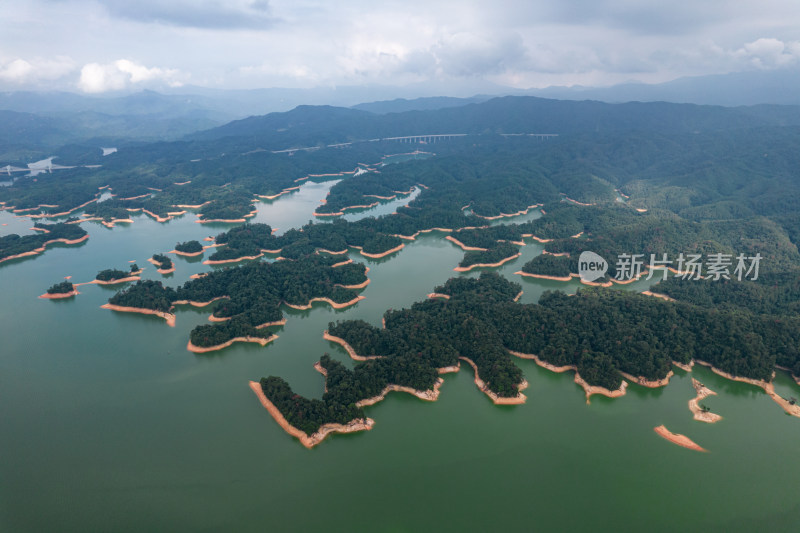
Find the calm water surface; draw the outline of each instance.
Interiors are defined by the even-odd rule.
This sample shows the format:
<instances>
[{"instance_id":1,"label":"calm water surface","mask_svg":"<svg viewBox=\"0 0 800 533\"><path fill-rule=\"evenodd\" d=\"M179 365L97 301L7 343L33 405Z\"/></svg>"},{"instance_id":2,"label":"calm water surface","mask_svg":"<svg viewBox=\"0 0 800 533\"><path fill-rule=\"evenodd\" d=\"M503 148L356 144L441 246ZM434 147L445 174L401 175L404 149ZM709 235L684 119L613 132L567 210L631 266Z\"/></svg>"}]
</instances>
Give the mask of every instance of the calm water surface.
<instances>
[{"instance_id":1,"label":"calm water surface","mask_svg":"<svg viewBox=\"0 0 800 533\"><path fill-rule=\"evenodd\" d=\"M692 374L720 394L703 402L725 418L714 426L693 421L686 402L694 396L690 375L678 370L669 387L653 390L631 385L625 398L595 398L589 406L571 374L554 375L525 360L517 361L531 385L524 406L497 407L475 388L469 371L446 376L439 401L431 404L397 392L366 411L377 422L371 432L330 438L310 451L282 431L251 393L246 382L271 374L284 377L298 393L321 398L323 381L312 365L325 351L350 365L345 352L321 338L329 321L360 318L378 326L384 310L409 306L452 276L464 253L437 233L425 234L391 257L372 261L352 252L350 257L371 267L365 300L345 311L333 311L322 303L308 311L286 310L287 324L276 330L280 339L266 347L239 344L215 354L193 355L185 349L190 330L207 319L210 309L179 308L175 329L154 317L114 313L99 308L117 290L92 285L81 287L79 297L61 302L36 299L48 287L69 274L74 282L89 281L103 268L126 268L131 260L147 268L143 276L175 286L207 268L200 259L176 258L177 273L162 277L145 260L154 253L171 250L176 242L217 234L231 225L199 225L191 213L162 225L138 215L134 224L108 229L96 223L84 223L91 237L83 246L50 248L42 257L0 264L0 531L383 531L616 530L795 531L799 522L800 420L789 417L758 388L725 380L700 367ZM307 184L294 194L260 204L256 219L284 230L307 223L333 182ZM525 287L522 302L535 302L545 289L575 291L579 284L523 279L513 274L542 248L533 242L522 249L523 256L497 270ZM710 451L706 455L679 448L652 432L659 423L688 436ZM2 211L0 233L30 234L31 221ZM781 374L776 383L780 394L798 396L798 386ZM390 212L409 198L370 210L367 214ZM625 288L641 290L648 285L642 282Z\"/></svg>"}]
</instances>

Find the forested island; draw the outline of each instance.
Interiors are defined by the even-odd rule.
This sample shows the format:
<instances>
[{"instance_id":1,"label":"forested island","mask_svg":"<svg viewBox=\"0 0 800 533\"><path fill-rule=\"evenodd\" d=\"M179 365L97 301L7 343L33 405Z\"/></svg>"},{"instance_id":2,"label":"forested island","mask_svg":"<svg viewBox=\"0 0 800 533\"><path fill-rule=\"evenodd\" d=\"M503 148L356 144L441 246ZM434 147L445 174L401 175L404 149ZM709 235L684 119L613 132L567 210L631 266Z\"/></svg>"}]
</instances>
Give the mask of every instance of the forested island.
<instances>
[{"instance_id":1,"label":"forested island","mask_svg":"<svg viewBox=\"0 0 800 533\"><path fill-rule=\"evenodd\" d=\"M41 295L40 298L47 299L63 299L72 297L79 294L74 285L69 281L64 281L55 284L48 288L45 294Z\"/></svg>"},{"instance_id":2,"label":"forested island","mask_svg":"<svg viewBox=\"0 0 800 533\"><path fill-rule=\"evenodd\" d=\"M88 239L88 233L79 226L65 223L49 224L36 223L34 227L39 233L25 236L14 234L0 236L0 262L23 257L33 256L43 253L48 245L56 243L77 244Z\"/></svg>"},{"instance_id":3,"label":"forested island","mask_svg":"<svg viewBox=\"0 0 800 533\"><path fill-rule=\"evenodd\" d=\"M482 273L478 279L454 278L433 291L449 298L434 298L414 304L411 308L384 313L385 328L376 328L360 320L331 323L325 335L343 345L358 359L352 372L325 354L318 363L325 373L325 393L322 400L297 399L286 382L275 375L260 380L262 392L290 424L311 436L324 424L346 424L366 417L359 407L392 385L414 391L434 391L439 375L465 360L476 369L476 378L486 386L484 392L497 403L510 398L520 398L525 384L521 370L513 363L513 356L532 359L548 369L572 369L588 395L624 392L623 379L652 386L667 384L673 364L687 365L696 360L709 365L724 374L757 384L770 382L777 364L800 370L800 352L787 339L800 339L800 319L776 321L774 317L699 306L683 302L666 302L638 294L603 288L582 288L574 298L559 292L546 292L537 304L519 304L514 301L521 286L493 273ZM788 412L800 416L789 400L776 399Z\"/></svg>"},{"instance_id":4,"label":"forested island","mask_svg":"<svg viewBox=\"0 0 800 533\"><path fill-rule=\"evenodd\" d=\"M359 290L346 287L364 285L367 280L365 266L353 263L336 266L340 261L333 257L311 254L298 259L273 262L253 262L240 267L213 271L200 278L189 281L176 289L166 287L160 282L148 280L140 281L110 298L109 305L132 310L155 311L172 315L173 306L185 304L203 307L220 299L211 316L213 324L198 326L191 331L189 347L206 349L223 345L237 338L269 339L273 334L266 328L280 323L283 319L281 304L302 309L316 301L323 301L334 307L345 307L359 302Z\"/></svg>"},{"instance_id":5,"label":"forested island","mask_svg":"<svg viewBox=\"0 0 800 533\"><path fill-rule=\"evenodd\" d=\"M162 274L167 274L171 273L175 271L175 266L170 258L163 254L154 254L148 261L155 265L157 267L157 271Z\"/></svg>"}]
</instances>

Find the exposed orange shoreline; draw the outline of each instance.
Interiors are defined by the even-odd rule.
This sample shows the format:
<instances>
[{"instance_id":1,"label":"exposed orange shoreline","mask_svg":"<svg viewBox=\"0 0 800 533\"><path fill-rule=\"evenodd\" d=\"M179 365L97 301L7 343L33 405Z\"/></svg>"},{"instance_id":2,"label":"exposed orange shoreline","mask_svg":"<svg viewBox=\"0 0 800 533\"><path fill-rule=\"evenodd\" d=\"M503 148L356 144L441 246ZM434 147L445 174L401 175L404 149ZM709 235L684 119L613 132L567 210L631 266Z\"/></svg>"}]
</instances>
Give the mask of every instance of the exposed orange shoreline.
<instances>
[{"instance_id":1,"label":"exposed orange shoreline","mask_svg":"<svg viewBox=\"0 0 800 533\"><path fill-rule=\"evenodd\" d=\"M381 258L396 252L400 250L406 246L403 242L398 246L393 248L386 251L382 253L376 254L365 252L359 248L361 255L371 258Z\"/></svg>"},{"instance_id":2,"label":"exposed orange shoreline","mask_svg":"<svg viewBox=\"0 0 800 533\"><path fill-rule=\"evenodd\" d=\"M364 361L381 358L382 356L377 355L369 356L364 356L358 355L349 343L343 339L329 334L328 330L325 330L323 334L324 339L338 344L343 347L352 359L358 361Z\"/></svg>"},{"instance_id":3,"label":"exposed orange shoreline","mask_svg":"<svg viewBox=\"0 0 800 533\"><path fill-rule=\"evenodd\" d=\"M475 268L480 268L484 267L489 268L498 267L521 256L521 252L514 255L506 258L505 258L498 262L489 264L483 263L479 263L471 265L467 267L458 267L454 268L454 271L461 272L466 272L471 270Z\"/></svg>"},{"instance_id":4,"label":"exposed orange shoreline","mask_svg":"<svg viewBox=\"0 0 800 533\"><path fill-rule=\"evenodd\" d=\"M101 308L106 309L123 312L127 312L151 315L155 315L165 319L168 326L173 327L175 326L175 315L173 314L163 312L149 309L140 308L124 306L119 306L107 303L101 306Z\"/></svg>"},{"instance_id":5,"label":"exposed orange shoreline","mask_svg":"<svg viewBox=\"0 0 800 533\"><path fill-rule=\"evenodd\" d=\"M676 300L675 299L666 295L659 293L655 293L648 290L646 290L641 292L641 294L645 295L662 299L666 301L674 302Z\"/></svg>"},{"instance_id":6,"label":"exposed orange shoreline","mask_svg":"<svg viewBox=\"0 0 800 533\"><path fill-rule=\"evenodd\" d=\"M212 223L244 223L248 221L246 219L254 217L258 212L257 208L254 208L251 212L238 219L205 219L199 218L194 222L199 224ZM203 215L199 215L200 218Z\"/></svg>"},{"instance_id":7,"label":"exposed orange shoreline","mask_svg":"<svg viewBox=\"0 0 800 533\"><path fill-rule=\"evenodd\" d=\"M195 345L190 341L187 344L187 350L198 354L211 352L220 350L230 346L236 342L247 342L256 343L264 346L278 338L278 335L271 335L270 337L266 338L246 336L242 337L236 337L224 343L208 347L199 347Z\"/></svg>"},{"instance_id":8,"label":"exposed orange shoreline","mask_svg":"<svg viewBox=\"0 0 800 533\"><path fill-rule=\"evenodd\" d=\"M528 382L524 379L518 386L518 394L514 397L501 397L489 389L485 382L480 378L477 365L470 359L459 355L459 360L463 360L472 366L475 375L474 380L475 385L483 392L497 405L513 405L525 403L526 397L521 391L528 387Z\"/></svg>"},{"instance_id":9,"label":"exposed orange shoreline","mask_svg":"<svg viewBox=\"0 0 800 533\"><path fill-rule=\"evenodd\" d=\"M706 387L700 382L694 378L692 378L692 384L697 393L696 397L688 401L689 410L693 413L693 418L698 421L709 423L715 423L723 418L719 415L708 411L704 411L699 407L699 402L711 395L716 395L716 393Z\"/></svg>"},{"instance_id":10,"label":"exposed orange shoreline","mask_svg":"<svg viewBox=\"0 0 800 533\"><path fill-rule=\"evenodd\" d=\"M782 407L786 413L796 417L800 417L800 405L797 404L793 405L787 400L782 397L775 392L773 383L755 379L736 376L716 368L709 363L698 360L694 360L700 365L707 366L715 373L730 380L742 382L757 386L765 391L773 401Z\"/></svg>"},{"instance_id":11,"label":"exposed orange shoreline","mask_svg":"<svg viewBox=\"0 0 800 533\"><path fill-rule=\"evenodd\" d=\"M663 438L675 444L695 451L706 452L706 450L684 435L673 433L667 429L663 424L654 428L654 431Z\"/></svg>"},{"instance_id":12,"label":"exposed orange shoreline","mask_svg":"<svg viewBox=\"0 0 800 533\"><path fill-rule=\"evenodd\" d=\"M336 284L333 286L337 287L341 287L347 289L361 289L366 287L371 281L370 279L366 279L365 281L359 284L350 285Z\"/></svg>"},{"instance_id":13,"label":"exposed orange shoreline","mask_svg":"<svg viewBox=\"0 0 800 533\"><path fill-rule=\"evenodd\" d=\"M162 263L160 263L151 257L147 261L157 267L157 272L163 275L169 274L170 273L174 273L176 270L174 263L173 262L173 266L169 269L165 269L161 268Z\"/></svg>"},{"instance_id":14,"label":"exposed orange shoreline","mask_svg":"<svg viewBox=\"0 0 800 533\"><path fill-rule=\"evenodd\" d=\"M451 235L446 235L445 239L455 244L465 251L486 251L489 249L484 248L467 246L463 243L455 238Z\"/></svg>"},{"instance_id":15,"label":"exposed orange shoreline","mask_svg":"<svg viewBox=\"0 0 800 533\"><path fill-rule=\"evenodd\" d=\"M441 293L429 293L426 298L435 298L450 299L450 295Z\"/></svg>"},{"instance_id":16,"label":"exposed orange shoreline","mask_svg":"<svg viewBox=\"0 0 800 533\"><path fill-rule=\"evenodd\" d=\"M584 389L587 404L590 404L590 397L596 394L612 398L622 397L625 394L628 383L623 380L620 388L613 391L602 387L589 385L580 375L575 365L571 365L557 366L542 360L537 356L533 354L528 354L507 350L513 355L520 358L532 360L539 366L556 373L561 373L571 371L575 371L574 382L579 385Z\"/></svg>"},{"instance_id":17,"label":"exposed orange shoreline","mask_svg":"<svg viewBox=\"0 0 800 533\"><path fill-rule=\"evenodd\" d=\"M234 263L246 260L254 260L263 257L264 253L263 252L255 256L244 256L237 258L221 260L206 260L201 264L208 265L217 265L221 264Z\"/></svg>"},{"instance_id":18,"label":"exposed orange shoreline","mask_svg":"<svg viewBox=\"0 0 800 533\"><path fill-rule=\"evenodd\" d=\"M75 211L80 209L98 200L96 198L62 213L50 214L31 215L27 215L30 219L43 218L53 218L70 214ZM51 207L48 205L43 205L42 207ZM37 209L40 207L32 208L33 209ZM24 211L31 210L32 209L27 209ZM16 210L11 212L17 212ZM57 205L53 207L58 207Z\"/></svg>"},{"instance_id":19,"label":"exposed orange shoreline","mask_svg":"<svg viewBox=\"0 0 800 533\"><path fill-rule=\"evenodd\" d=\"M0 259L0 263L14 259L39 255L44 252L49 244L58 243L62 243L70 245L80 243L85 241L89 238L88 234L78 239L72 239L72 240L63 238L55 239L46 242L40 247L30 251L17 254Z\"/></svg>"},{"instance_id":20,"label":"exposed orange shoreline","mask_svg":"<svg viewBox=\"0 0 800 533\"><path fill-rule=\"evenodd\" d=\"M360 400L355 403L356 407L363 407L373 405L385 399L386 395L390 392L403 392L408 393L422 400L429 401L436 401L440 393L440 388L444 381L442 378L438 378L435 383L433 388L429 390L418 390L410 387L392 384L387 385L380 394L373 397Z\"/></svg>"},{"instance_id":21,"label":"exposed orange shoreline","mask_svg":"<svg viewBox=\"0 0 800 533\"><path fill-rule=\"evenodd\" d=\"M306 310L311 309L314 302L325 302L335 309L342 309L351 306L364 299L364 296L359 295L355 298L347 302L342 303L338 303L326 297L324 298L317 297L311 299L307 305L295 305L284 301L283 303L289 307L298 310Z\"/></svg>"},{"instance_id":22,"label":"exposed orange shoreline","mask_svg":"<svg viewBox=\"0 0 800 533\"><path fill-rule=\"evenodd\" d=\"M564 281L562 282L570 281L571 279L579 277L577 274L572 274L572 273L568 276L554 276L539 274L533 274L521 271L517 271L514 275L520 275L524 277L528 277L558 281Z\"/></svg>"},{"instance_id":23,"label":"exposed orange shoreline","mask_svg":"<svg viewBox=\"0 0 800 533\"><path fill-rule=\"evenodd\" d=\"M374 421L370 418L354 420L346 425L336 424L326 424L320 427L317 432L309 436L308 434L291 425L272 402L267 398L258 382L250 381L249 385L260 401L262 405L282 428L290 435L299 439L302 444L307 448L312 448L320 443L329 435L333 433L348 433L373 429Z\"/></svg>"},{"instance_id":24,"label":"exposed orange shoreline","mask_svg":"<svg viewBox=\"0 0 800 533\"><path fill-rule=\"evenodd\" d=\"M636 376L620 371L620 374L629 381L638 385L649 388L657 388L667 386L670 379L675 374L671 369L664 379L656 380L648 380L642 376Z\"/></svg>"},{"instance_id":25,"label":"exposed orange shoreline","mask_svg":"<svg viewBox=\"0 0 800 533\"><path fill-rule=\"evenodd\" d=\"M195 307L205 307L218 300L229 298L229 296L220 296L212 299L206 302L197 302L189 300L180 300L173 302L173 307L176 305L191 305Z\"/></svg>"},{"instance_id":26,"label":"exposed orange shoreline","mask_svg":"<svg viewBox=\"0 0 800 533\"><path fill-rule=\"evenodd\" d=\"M525 209L519 211L515 213L507 214L502 213L498 215L494 216L483 216L473 212L474 216L487 220L493 220L510 217L513 217L527 214L531 210L542 206L542 204L536 204L529 206Z\"/></svg>"},{"instance_id":27,"label":"exposed orange shoreline","mask_svg":"<svg viewBox=\"0 0 800 533\"><path fill-rule=\"evenodd\" d=\"M54 294L47 293L40 295L39 298L46 299L63 299L73 297L81 293L77 289L73 289L72 291L65 293L52 293Z\"/></svg>"}]
</instances>

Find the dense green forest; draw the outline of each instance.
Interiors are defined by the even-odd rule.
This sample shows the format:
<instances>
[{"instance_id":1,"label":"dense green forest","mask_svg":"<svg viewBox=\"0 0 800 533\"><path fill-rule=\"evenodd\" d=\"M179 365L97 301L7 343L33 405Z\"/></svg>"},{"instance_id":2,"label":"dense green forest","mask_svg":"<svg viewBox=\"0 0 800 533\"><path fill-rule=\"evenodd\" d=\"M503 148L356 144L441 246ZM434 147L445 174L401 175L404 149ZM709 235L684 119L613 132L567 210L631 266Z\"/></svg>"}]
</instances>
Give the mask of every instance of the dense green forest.
<instances>
[{"instance_id":1,"label":"dense green forest","mask_svg":"<svg viewBox=\"0 0 800 533\"><path fill-rule=\"evenodd\" d=\"M157 264L157 268L163 270L169 270L173 267L173 263L170 258L163 254L154 254L151 259Z\"/></svg>"},{"instance_id":2,"label":"dense green forest","mask_svg":"<svg viewBox=\"0 0 800 533\"><path fill-rule=\"evenodd\" d=\"M358 290L342 287L349 285L358 285L366 280L366 266L354 263L333 267L339 260L332 257L320 255L306 255L299 259L272 262L255 262L239 267L213 271L198 279L190 280L177 289L165 287L159 282L143 280L118 293L109 300L111 304L164 311L169 311L176 301L208 302L218 298L224 299L213 308L215 318L231 320L196 327L191 334L191 342L197 346L204 347L217 345L239 336L270 336L269 331L256 327L282 320L281 304L286 303L297 306L306 306L313 298L327 298L337 303L346 303L358 298Z\"/></svg>"},{"instance_id":3,"label":"dense green forest","mask_svg":"<svg viewBox=\"0 0 800 533\"><path fill-rule=\"evenodd\" d=\"M16 255L31 252L39 248L44 247L46 242L62 239L71 241L84 238L88 233L76 224L59 223L55 224L44 224L38 223L34 226L42 231L36 234L23 236L16 234L11 234L0 236L0 261Z\"/></svg>"},{"instance_id":4,"label":"dense green forest","mask_svg":"<svg viewBox=\"0 0 800 533\"><path fill-rule=\"evenodd\" d=\"M117 280L126 278L131 276L138 271L138 265L132 264L129 271L125 271L117 269L105 269L99 272L98 273L95 278L96 280L105 282Z\"/></svg>"},{"instance_id":5,"label":"dense green forest","mask_svg":"<svg viewBox=\"0 0 800 533\"><path fill-rule=\"evenodd\" d=\"M177 243L175 246L175 250L180 252L187 253L198 253L203 251L203 245L199 241L195 240L191 240L181 243Z\"/></svg>"},{"instance_id":6,"label":"dense green forest","mask_svg":"<svg viewBox=\"0 0 800 533\"><path fill-rule=\"evenodd\" d=\"M440 368L457 364L459 355L474 360L486 385L499 396L514 396L523 376L507 350L537 355L545 361L559 366L574 365L589 384L617 390L622 382L621 371L653 380L665 378L674 360L686 364L692 359L702 360L734 375L769 380L777 362L800 374L800 351L796 348L800 333L800 320L795 316L778 319L737 308L721 309L682 302L672 303L630 292L598 288L581 289L573 298L560 292L546 292L538 304L518 304L513 301L521 286L493 273L482 273L479 278L453 278L434 292L450 295L449 299L431 299L414 304L411 308L385 312L385 328L376 328L360 320L331 323L328 332L347 341L359 355L380 357L356 363L351 372L325 354L320 362L328 372L327 391L321 402L299 398L292 405L284 402L290 388L281 378L269 377L261 381L265 393L294 425L310 433L326 422L342 422L342 415L359 400L377 395L388 383L424 390L433 387ZM359 411L351 412L354 419L363 416Z\"/></svg>"},{"instance_id":7,"label":"dense green forest","mask_svg":"<svg viewBox=\"0 0 800 533\"><path fill-rule=\"evenodd\" d=\"M64 282L57 283L53 285L47 289L47 294L64 294L72 292L74 289L74 285L69 281L62 281Z\"/></svg>"}]
</instances>

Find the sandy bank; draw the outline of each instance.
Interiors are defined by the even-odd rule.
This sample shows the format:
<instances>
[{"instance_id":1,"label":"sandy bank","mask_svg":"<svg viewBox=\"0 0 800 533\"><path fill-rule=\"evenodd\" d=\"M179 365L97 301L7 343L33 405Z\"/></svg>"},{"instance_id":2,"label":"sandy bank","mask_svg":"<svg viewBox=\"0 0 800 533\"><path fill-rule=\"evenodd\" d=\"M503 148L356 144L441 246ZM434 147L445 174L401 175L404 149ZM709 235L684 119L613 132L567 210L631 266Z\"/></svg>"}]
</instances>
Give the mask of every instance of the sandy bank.
<instances>
[{"instance_id":1,"label":"sandy bank","mask_svg":"<svg viewBox=\"0 0 800 533\"><path fill-rule=\"evenodd\" d=\"M514 255L503 259L498 262L489 264L485 263L479 263L471 265L467 267L458 267L454 268L454 271L459 272L466 272L471 270L475 268L491 268L498 267L517 258L521 256L521 252Z\"/></svg>"},{"instance_id":2,"label":"sandy bank","mask_svg":"<svg viewBox=\"0 0 800 533\"><path fill-rule=\"evenodd\" d=\"M612 391L603 387L589 385L580 375L576 370L574 382L579 385L584 389L586 396L586 403L590 404L590 397L595 394L605 396L611 398L617 398L625 395L628 384L627 382L623 380L620 388Z\"/></svg>"},{"instance_id":3,"label":"sandy bank","mask_svg":"<svg viewBox=\"0 0 800 533\"><path fill-rule=\"evenodd\" d=\"M187 344L187 350L188 350L194 353L206 353L223 349L230 346L236 342L245 342L256 343L264 346L270 342L271 342L279 337L276 335L271 335L270 337L266 338L246 336L242 337L236 337L224 343L208 347L199 347L195 345L190 341Z\"/></svg>"},{"instance_id":4,"label":"sandy bank","mask_svg":"<svg viewBox=\"0 0 800 533\"><path fill-rule=\"evenodd\" d=\"M525 237L529 237L536 241L540 243L547 243L552 242L552 239L548 239L540 238L534 235L530 234L524 234L521 236Z\"/></svg>"},{"instance_id":5,"label":"sandy bank","mask_svg":"<svg viewBox=\"0 0 800 533\"><path fill-rule=\"evenodd\" d=\"M347 302L342 303L338 303L328 298L319 298L321 297L312 298L307 305L295 305L284 301L283 303L289 307L298 310L306 310L311 309L314 302L325 302L335 309L343 309L355 304L361 300L362 300L366 297L360 295L355 298Z\"/></svg>"},{"instance_id":6,"label":"sandy bank","mask_svg":"<svg viewBox=\"0 0 800 533\"><path fill-rule=\"evenodd\" d=\"M331 264L331 268L333 268L349 264L353 263L353 260L348 258L347 260L333 264L332 266Z\"/></svg>"},{"instance_id":7,"label":"sandy bank","mask_svg":"<svg viewBox=\"0 0 800 533\"><path fill-rule=\"evenodd\" d=\"M73 297L81 293L77 289L73 289L72 291L65 293L46 293L39 296L39 298L46 299L63 299Z\"/></svg>"},{"instance_id":8,"label":"sandy bank","mask_svg":"<svg viewBox=\"0 0 800 533\"><path fill-rule=\"evenodd\" d=\"M360 254L366 257L375 259L384 257L399 251L400 250L405 247L405 243L401 243L401 244L382 253L374 254L362 251L364 250L359 247Z\"/></svg>"},{"instance_id":9,"label":"sandy bank","mask_svg":"<svg viewBox=\"0 0 800 533\"><path fill-rule=\"evenodd\" d=\"M446 235L445 239L455 244L465 251L486 251L489 249L484 248L467 246L463 243L455 238L451 235Z\"/></svg>"},{"instance_id":10,"label":"sandy bank","mask_svg":"<svg viewBox=\"0 0 800 533\"><path fill-rule=\"evenodd\" d=\"M471 365L474 371L474 382L479 389L483 392L497 405L512 405L525 403L526 397L521 391L528 387L528 382L524 379L518 386L518 394L514 397L501 397L489 389L485 382L480 378L477 365L470 359L459 355L459 359L464 361Z\"/></svg>"},{"instance_id":11,"label":"sandy bank","mask_svg":"<svg viewBox=\"0 0 800 533\"><path fill-rule=\"evenodd\" d=\"M441 293L429 293L426 298L435 298L450 299L450 295Z\"/></svg>"},{"instance_id":12,"label":"sandy bank","mask_svg":"<svg viewBox=\"0 0 800 533\"><path fill-rule=\"evenodd\" d=\"M189 300L178 300L173 302L173 307L176 305L191 305L195 307L205 307L218 300L225 299L229 298L229 296L220 296L212 299L206 302L197 302Z\"/></svg>"},{"instance_id":13,"label":"sandy bank","mask_svg":"<svg viewBox=\"0 0 800 533\"><path fill-rule=\"evenodd\" d=\"M353 420L346 425L336 424L326 424L320 427L317 432L309 436L304 432L291 425L272 402L267 398L258 382L250 381L249 386L258 397L261 403L280 426L289 434L299 439L302 444L309 449L315 446L321 442L329 435L333 433L348 433L372 429L375 421L369 418Z\"/></svg>"},{"instance_id":14,"label":"sandy bank","mask_svg":"<svg viewBox=\"0 0 800 533\"><path fill-rule=\"evenodd\" d=\"M641 292L641 294L653 297L662 299L666 301L674 302L676 300L675 299L666 295L659 293L655 293L648 290L646 290Z\"/></svg>"},{"instance_id":15,"label":"sandy bank","mask_svg":"<svg viewBox=\"0 0 800 533\"><path fill-rule=\"evenodd\" d=\"M78 239L68 239L60 238L47 241L40 247L30 251L13 255L0 259L0 263L14 259L38 255L44 252L47 246L54 243L62 243L70 245L80 243L88 240L89 236L88 234Z\"/></svg>"},{"instance_id":16,"label":"sandy bank","mask_svg":"<svg viewBox=\"0 0 800 533\"><path fill-rule=\"evenodd\" d=\"M100 220L101 224L110 229L113 229L117 223L134 223L133 219L129 218L119 219L115 218L109 221L104 220Z\"/></svg>"},{"instance_id":17,"label":"sandy bank","mask_svg":"<svg viewBox=\"0 0 800 533\"><path fill-rule=\"evenodd\" d=\"M580 277L576 274L571 274L567 276L554 276L539 274L534 274L521 271L518 271L513 274L522 276L527 277L557 281L561 281L563 282L570 281L574 277Z\"/></svg>"},{"instance_id":18,"label":"sandy bank","mask_svg":"<svg viewBox=\"0 0 800 533\"><path fill-rule=\"evenodd\" d=\"M791 404L789 400L785 399L775 392L773 383L761 380L757 380L750 378L735 376L719 369L704 361L696 360L697 363L709 367L714 373L731 380L747 383L761 388L769 395L772 400L783 408L785 412L793 416L800 417L800 405L796 404Z\"/></svg>"},{"instance_id":19,"label":"sandy bank","mask_svg":"<svg viewBox=\"0 0 800 533\"><path fill-rule=\"evenodd\" d=\"M642 213L647 212L647 209L643 208L636 208L636 211Z\"/></svg>"},{"instance_id":20,"label":"sandy bank","mask_svg":"<svg viewBox=\"0 0 800 533\"><path fill-rule=\"evenodd\" d=\"M695 451L706 452L706 450L684 435L673 433L667 429L663 424L654 428L654 431L663 438L675 444Z\"/></svg>"},{"instance_id":21,"label":"sandy bank","mask_svg":"<svg viewBox=\"0 0 800 533\"><path fill-rule=\"evenodd\" d=\"M191 180L186 180L188 181L180 182L174 182L174 185L179 186L181 186L186 185L191 183Z\"/></svg>"},{"instance_id":22,"label":"sandy bank","mask_svg":"<svg viewBox=\"0 0 800 533\"><path fill-rule=\"evenodd\" d=\"M684 364L673 360L672 363L675 366L687 372L691 372L694 365L694 360L691 360L689 364Z\"/></svg>"},{"instance_id":23,"label":"sandy bank","mask_svg":"<svg viewBox=\"0 0 800 533\"><path fill-rule=\"evenodd\" d=\"M556 373L562 373L568 371L577 371L577 367L574 365L556 366L541 359L537 356L533 354L529 354L508 350L509 353L517 357L524 359L533 360L539 366Z\"/></svg>"},{"instance_id":24,"label":"sandy bank","mask_svg":"<svg viewBox=\"0 0 800 533\"><path fill-rule=\"evenodd\" d=\"M178 216L182 215L186 213L186 211L168 212L166 217L162 217L146 209L142 209L142 212L146 214L160 223L166 222Z\"/></svg>"},{"instance_id":25,"label":"sandy bank","mask_svg":"<svg viewBox=\"0 0 800 533\"><path fill-rule=\"evenodd\" d=\"M190 279L199 279L207 276L209 273L205 272L207 273L202 273L194 274L190 275Z\"/></svg>"},{"instance_id":26,"label":"sandy bank","mask_svg":"<svg viewBox=\"0 0 800 533\"><path fill-rule=\"evenodd\" d=\"M699 406L699 402L711 395L716 395L716 393L706 387L700 382L694 378L692 378L692 384L697 393L697 396L689 401L688 404L690 410L693 414L694 419L703 422L710 423L714 423L722 419L721 416L709 411L705 411Z\"/></svg>"},{"instance_id":27,"label":"sandy bank","mask_svg":"<svg viewBox=\"0 0 800 533\"><path fill-rule=\"evenodd\" d=\"M52 214L29 215L30 219L43 218L53 218L68 215L75 211L80 209L92 203L97 201L97 198L91 200L69 210L64 212Z\"/></svg>"},{"instance_id":28,"label":"sandy bank","mask_svg":"<svg viewBox=\"0 0 800 533\"><path fill-rule=\"evenodd\" d=\"M370 279L366 279L365 281L359 284L349 285L338 284L334 284L334 287L339 287L347 289L361 289L366 287L371 281Z\"/></svg>"},{"instance_id":29,"label":"sandy bank","mask_svg":"<svg viewBox=\"0 0 800 533\"><path fill-rule=\"evenodd\" d=\"M105 281L95 279L88 283L91 284L104 285L112 285L141 280L141 278L138 274L142 272L140 271L134 275L123 278L116 279Z\"/></svg>"},{"instance_id":30,"label":"sandy bank","mask_svg":"<svg viewBox=\"0 0 800 533\"><path fill-rule=\"evenodd\" d=\"M356 407L361 407L370 406L383 400L389 392L403 392L411 394L420 399L427 401L436 401L440 393L440 388L444 381L442 378L438 378L435 383L433 388L429 390L419 390L409 387L391 384L386 386L380 394L371 398L363 399L355 403Z\"/></svg>"},{"instance_id":31,"label":"sandy bank","mask_svg":"<svg viewBox=\"0 0 800 533\"><path fill-rule=\"evenodd\" d=\"M348 251L347 249L340 251L332 251L327 249L321 248L317 248L316 252L320 252L332 255L342 255L347 253Z\"/></svg>"},{"instance_id":32,"label":"sandy bank","mask_svg":"<svg viewBox=\"0 0 800 533\"><path fill-rule=\"evenodd\" d=\"M536 204L529 206L525 209L514 213L507 214L501 213L495 216L483 216L476 213L473 213L475 216L486 220L495 220L503 218L512 217L523 215L527 214L530 210L542 206L539 204Z\"/></svg>"},{"instance_id":33,"label":"sandy bank","mask_svg":"<svg viewBox=\"0 0 800 533\"><path fill-rule=\"evenodd\" d=\"M668 385L670 378L675 374L671 369L665 378L658 380L648 380L642 376L637 377L627 373L620 371L620 374L626 379L631 382L644 387L651 388L657 388L662 387Z\"/></svg>"},{"instance_id":34,"label":"sandy bank","mask_svg":"<svg viewBox=\"0 0 800 533\"><path fill-rule=\"evenodd\" d=\"M375 355L369 356L364 356L358 355L349 343L347 343L344 339L329 334L328 330L325 330L323 334L324 339L338 344L344 348L352 359L358 361L364 361L381 358L382 356Z\"/></svg>"},{"instance_id":35,"label":"sandy bank","mask_svg":"<svg viewBox=\"0 0 800 533\"><path fill-rule=\"evenodd\" d=\"M418 235L425 233L429 233L435 231L450 233L454 231L453 229L443 228L436 227L428 229L420 230L409 236L402 235L398 234L393 234L393 236L406 240L414 241ZM476 228L460 228L463 229L478 229ZM485 225L481 228L486 227Z\"/></svg>"},{"instance_id":36,"label":"sandy bank","mask_svg":"<svg viewBox=\"0 0 800 533\"><path fill-rule=\"evenodd\" d=\"M168 313L149 309L121 306L105 303L101 308L115 311L136 313L150 315L155 315L165 319L168 326L173 327L175 326L175 315Z\"/></svg>"},{"instance_id":37,"label":"sandy bank","mask_svg":"<svg viewBox=\"0 0 800 533\"><path fill-rule=\"evenodd\" d=\"M521 298L524 293L524 291L520 291L514 298L513 300L514 302L518 302L520 298Z\"/></svg>"},{"instance_id":38,"label":"sandy bank","mask_svg":"<svg viewBox=\"0 0 800 533\"><path fill-rule=\"evenodd\" d=\"M565 195L564 196L564 200L568 201L574 204L582 206L592 206L597 205L594 203L583 203L576 200L570 198Z\"/></svg>"},{"instance_id":39,"label":"sandy bank","mask_svg":"<svg viewBox=\"0 0 800 533\"><path fill-rule=\"evenodd\" d=\"M257 329L261 329L273 326L282 326L286 324L287 320L285 318L278 321L267 322L254 327Z\"/></svg>"},{"instance_id":40,"label":"sandy bank","mask_svg":"<svg viewBox=\"0 0 800 533\"><path fill-rule=\"evenodd\" d=\"M201 263L207 265L216 265L223 264L234 263L247 260L253 260L261 258L265 254L261 253L255 256L244 256L237 258L221 260L206 260Z\"/></svg>"}]
</instances>

